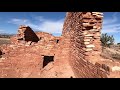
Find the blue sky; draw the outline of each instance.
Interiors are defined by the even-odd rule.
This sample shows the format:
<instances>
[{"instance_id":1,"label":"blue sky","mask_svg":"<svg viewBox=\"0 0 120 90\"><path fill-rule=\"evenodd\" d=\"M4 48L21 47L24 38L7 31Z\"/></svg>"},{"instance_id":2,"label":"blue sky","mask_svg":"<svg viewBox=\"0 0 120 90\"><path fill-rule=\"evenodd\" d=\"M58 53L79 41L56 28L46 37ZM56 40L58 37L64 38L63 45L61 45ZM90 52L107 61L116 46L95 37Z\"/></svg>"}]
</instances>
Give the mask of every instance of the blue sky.
<instances>
[{"instance_id":1,"label":"blue sky","mask_svg":"<svg viewBox=\"0 0 120 90\"><path fill-rule=\"evenodd\" d=\"M56 36L61 35L62 31L63 24L65 16L65 13L67 12L0 12L0 33L8 33L12 34L13 32L13 34L17 33L17 32L19 25L26 25L30 26L33 30L38 31L43 31L48 32ZM119 39L120 33L120 12L102 12L104 13L103 24L102 33L108 33L109 35L113 35L115 39L115 42L120 42L120 37Z\"/></svg>"}]
</instances>

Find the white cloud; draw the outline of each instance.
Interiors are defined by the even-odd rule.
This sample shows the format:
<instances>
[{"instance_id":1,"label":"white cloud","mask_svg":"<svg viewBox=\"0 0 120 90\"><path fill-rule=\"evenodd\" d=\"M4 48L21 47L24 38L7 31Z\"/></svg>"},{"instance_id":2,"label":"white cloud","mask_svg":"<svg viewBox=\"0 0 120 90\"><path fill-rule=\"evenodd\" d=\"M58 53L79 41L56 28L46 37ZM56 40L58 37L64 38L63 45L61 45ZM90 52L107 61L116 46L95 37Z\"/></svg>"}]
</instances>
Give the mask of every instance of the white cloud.
<instances>
[{"instance_id":1,"label":"white cloud","mask_svg":"<svg viewBox=\"0 0 120 90\"><path fill-rule=\"evenodd\" d=\"M0 33L4 33L5 31L6 30L0 29Z\"/></svg>"},{"instance_id":2,"label":"white cloud","mask_svg":"<svg viewBox=\"0 0 120 90\"><path fill-rule=\"evenodd\" d=\"M118 24L114 23L116 24L103 25L103 27L102 32L105 33L115 33L120 32L120 24Z\"/></svg>"},{"instance_id":3,"label":"white cloud","mask_svg":"<svg viewBox=\"0 0 120 90\"><path fill-rule=\"evenodd\" d=\"M33 18L37 20L40 21L46 21L46 19L42 16L37 16Z\"/></svg>"},{"instance_id":4,"label":"white cloud","mask_svg":"<svg viewBox=\"0 0 120 90\"><path fill-rule=\"evenodd\" d=\"M117 18L118 13L116 12L114 13L113 13L112 17L106 19L105 17L103 20L103 24L102 33L116 33L120 32L120 23L118 22L119 18L118 16Z\"/></svg>"},{"instance_id":5,"label":"white cloud","mask_svg":"<svg viewBox=\"0 0 120 90\"><path fill-rule=\"evenodd\" d=\"M27 19L14 18L8 21L8 23L10 23L18 25L26 25L30 26L33 30L38 30L51 33L61 34L62 32L63 25L64 21L64 19L54 20L50 19L46 19L42 16L35 16L33 15L31 16L32 20L33 20L37 22L36 25L34 22ZM104 17L103 20L103 24L102 33L116 33L120 32L120 23L118 23L119 17L118 18L119 14L118 16L119 13L118 12L114 12L112 16L108 18L109 17Z\"/></svg>"},{"instance_id":6,"label":"white cloud","mask_svg":"<svg viewBox=\"0 0 120 90\"><path fill-rule=\"evenodd\" d=\"M29 23L29 20L25 19L22 19L14 18L9 21L7 22L10 23L19 25Z\"/></svg>"},{"instance_id":7,"label":"white cloud","mask_svg":"<svg viewBox=\"0 0 120 90\"><path fill-rule=\"evenodd\" d=\"M103 23L104 24L109 24L114 23L118 21L117 17L116 17L118 13L117 12L113 13L113 14L111 18L106 18Z\"/></svg>"},{"instance_id":8,"label":"white cloud","mask_svg":"<svg viewBox=\"0 0 120 90\"><path fill-rule=\"evenodd\" d=\"M10 23L18 25L26 25L31 27L32 28L34 29L32 30L38 30L51 33L62 33L63 23L64 23L64 19L56 20L51 20L45 19L41 16L36 16L38 17L33 18L39 22L36 24L35 25L32 21L25 19L20 19L16 18L12 19L9 21L7 22Z\"/></svg>"},{"instance_id":9,"label":"white cloud","mask_svg":"<svg viewBox=\"0 0 120 90\"><path fill-rule=\"evenodd\" d=\"M64 22L62 18L61 20L55 21L50 21L52 20L48 21L45 21L41 24L39 25L39 29L45 31L45 32L54 33L62 33L63 23Z\"/></svg>"}]
</instances>

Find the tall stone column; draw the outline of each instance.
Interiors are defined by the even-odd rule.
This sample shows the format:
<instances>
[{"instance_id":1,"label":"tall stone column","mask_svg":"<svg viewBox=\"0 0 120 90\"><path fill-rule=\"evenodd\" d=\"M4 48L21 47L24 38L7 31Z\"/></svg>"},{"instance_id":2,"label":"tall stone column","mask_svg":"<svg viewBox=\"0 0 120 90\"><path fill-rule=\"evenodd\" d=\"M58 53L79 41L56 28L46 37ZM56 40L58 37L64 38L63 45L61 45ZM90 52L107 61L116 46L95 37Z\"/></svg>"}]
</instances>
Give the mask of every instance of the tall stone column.
<instances>
[{"instance_id":1,"label":"tall stone column","mask_svg":"<svg viewBox=\"0 0 120 90\"><path fill-rule=\"evenodd\" d=\"M66 38L67 40L65 41L69 42L69 45L66 46L69 48L69 62L74 72L76 77L92 78L99 77L107 77L105 72L100 70L101 69L97 67L93 64L98 60L100 60L99 56L100 56L101 49L100 34L102 26L102 20L103 14L99 12L67 12L63 28L62 36Z\"/></svg>"},{"instance_id":2,"label":"tall stone column","mask_svg":"<svg viewBox=\"0 0 120 90\"><path fill-rule=\"evenodd\" d=\"M82 32L84 40L83 45L84 43L85 55L85 60L89 60L90 62L94 63L99 60L100 60L101 47L100 34L101 36L102 23L103 13L97 12L83 12L81 16L82 18L82 22L81 20L82 24Z\"/></svg>"}]
</instances>

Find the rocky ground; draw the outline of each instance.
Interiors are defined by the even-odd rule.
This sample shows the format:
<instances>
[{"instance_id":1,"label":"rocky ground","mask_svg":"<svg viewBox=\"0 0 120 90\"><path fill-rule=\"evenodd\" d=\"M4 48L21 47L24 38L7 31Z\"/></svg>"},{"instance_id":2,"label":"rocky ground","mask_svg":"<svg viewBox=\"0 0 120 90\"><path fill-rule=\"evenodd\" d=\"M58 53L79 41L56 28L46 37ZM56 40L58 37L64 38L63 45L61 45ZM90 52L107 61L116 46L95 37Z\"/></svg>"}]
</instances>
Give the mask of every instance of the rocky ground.
<instances>
[{"instance_id":1,"label":"rocky ground","mask_svg":"<svg viewBox=\"0 0 120 90\"><path fill-rule=\"evenodd\" d=\"M73 72L70 71L72 71L70 66L66 61L66 64L63 64L63 61L58 62L56 63L58 64L54 65L56 62L50 62L47 66L42 69L41 70L40 64L40 60L42 59L39 53L40 53L39 51L41 50L38 46L37 44L31 45L29 46L9 44L5 45L6 44L2 45L1 44L1 48L4 48L4 51L2 51L6 53L5 55L4 53L0 59L0 74L1 72L0 77L3 78L1 77L6 78L42 78L56 78L73 77L73 78L75 77ZM120 61L113 58L111 55L115 53L119 53L119 52L113 49L109 48L104 48L104 50L102 54L101 55L101 60L97 63L102 64L104 64L110 67L110 72L108 72L108 77L111 78L120 78ZM69 69L69 73L66 73L66 69L68 71ZM59 67L60 65L61 67L61 68ZM27 59L26 57L27 55Z\"/></svg>"},{"instance_id":2,"label":"rocky ground","mask_svg":"<svg viewBox=\"0 0 120 90\"><path fill-rule=\"evenodd\" d=\"M10 39L8 38L0 38L0 45L5 44L10 44Z\"/></svg>"},{"instance_id":3,"label":"rocky ground","mask_svg":"<svg viewBox=\"0 0 120 90\"><path fill-rule=\"evenodd\" d=\"M108 77L111 78L120 78L120 60L119 56L120 58L120 53L118 49L115 50L114 48L105 48L104 46L103 51L101 54L101 61L100 59L99 63L103 63L110 67L110 73Z\"/></svg>"}]
</instances>

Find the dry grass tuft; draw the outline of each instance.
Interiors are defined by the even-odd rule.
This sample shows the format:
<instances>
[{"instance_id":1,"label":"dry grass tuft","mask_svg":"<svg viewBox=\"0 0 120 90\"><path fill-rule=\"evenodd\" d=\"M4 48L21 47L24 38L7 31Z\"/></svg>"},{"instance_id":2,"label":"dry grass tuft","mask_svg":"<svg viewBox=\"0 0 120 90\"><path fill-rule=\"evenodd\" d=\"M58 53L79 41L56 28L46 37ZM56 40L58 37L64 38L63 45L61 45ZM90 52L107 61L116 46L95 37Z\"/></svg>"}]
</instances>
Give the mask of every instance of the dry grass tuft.
<instances>
[{"instance_id":1,"label":"dry grass tuft","mask_svg":"<svg viewBox=\"0 0 120 90\"><path fill-rule=\"evenodd\" d=\"M0 45L5 44L10 44L11 43L9 38L0 38Z\"/></svg>"},{"instance_id":2,"label":"dry grass tuft","mask_svg":"<svg viewBox=\"0 0 120 90\"><path fill-rule=\"evenodd\" d=\"M120 60L120 51L118 50L116 50L112 48L103 47L103 49L101 55L102 57L106 59L110 59L114 60L117 59L115 60Z\"/></svg>"}]
</instances>

